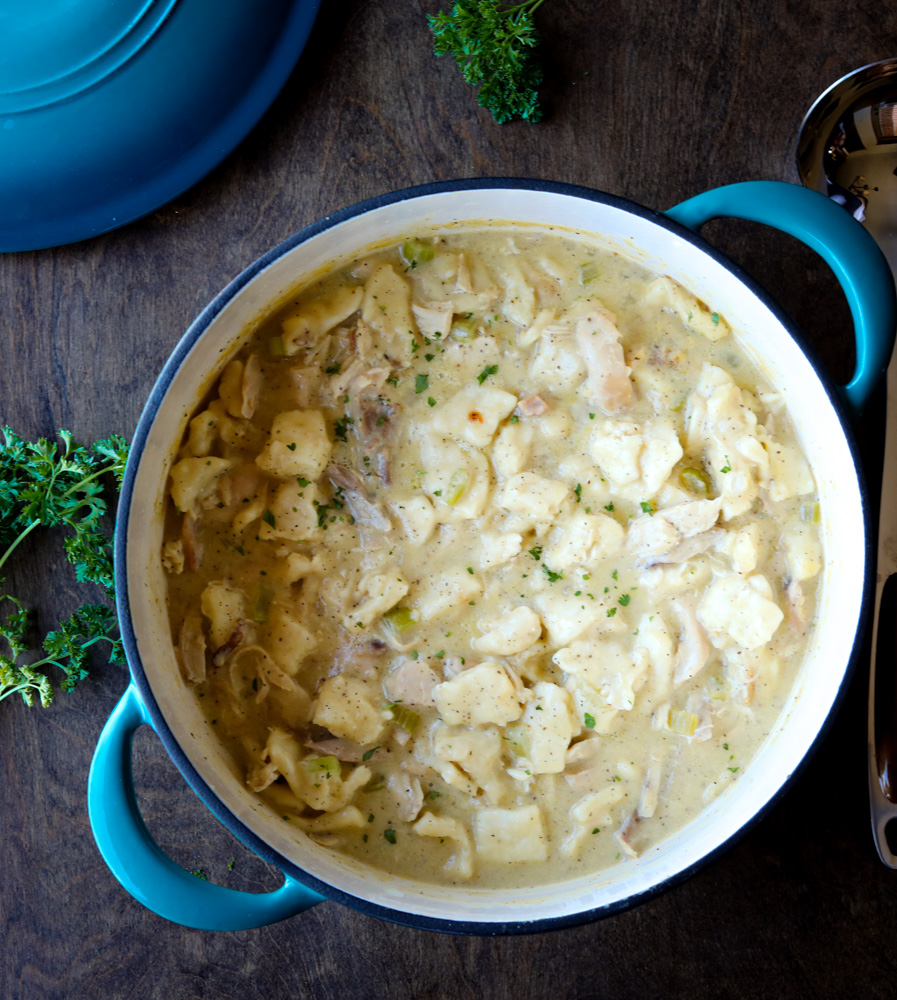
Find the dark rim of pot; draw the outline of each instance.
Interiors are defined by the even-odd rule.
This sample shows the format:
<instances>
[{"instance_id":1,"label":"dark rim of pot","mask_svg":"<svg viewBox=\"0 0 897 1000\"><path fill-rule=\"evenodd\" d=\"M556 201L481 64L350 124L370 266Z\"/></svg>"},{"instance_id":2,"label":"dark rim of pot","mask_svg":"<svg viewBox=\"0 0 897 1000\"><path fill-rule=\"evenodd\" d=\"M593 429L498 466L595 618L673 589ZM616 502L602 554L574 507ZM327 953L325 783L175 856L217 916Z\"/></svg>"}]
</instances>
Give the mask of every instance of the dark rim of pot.
<instances>
[{"instance_id":1,"label":"dark rim of pot","mask_svg":"<svg viewBox=\"0 0 897 1000\"><path fill-rule=\"evenodd\" d=\"M152 390L135 431L123 482L114 542L115 571L118 584L117 606L123 643L133 681L151 717L155 733L189 785L222 824L257 855L320 895L381 919L411 927L458 934L492 936L542 932L584 924L630 908L654 898L681 883L731 847L759 822L785 795L826 736L849 685L868 624L874 565L869 498L849 409L815 351L782 308L738 266L695 233L659 212L619 197L567 183L515 178L472 178L414 186L377 196L336 212L303 228L260 257L227 285L195 319L172 352ZM422 916L394 909L338 889L291 863L235 817L205 782L172 733L152 693L141 662L131 619L126 564L126 537L136 474L154 419L173 380L190 350L215 318L246 285L281 256L312 237L347 220L390 205L420 197L476 189L501 189L559 194L608 205L658 225L695 246L738 278L776 317L807 356L840 421L854 464L861 500L864 531L864 577L860 616L849 661L831 709L799 764L773 796L728 839L687 868L635 895L595 908L561 916L519 921L485 922Z\"/></svg>"}]
</instances>

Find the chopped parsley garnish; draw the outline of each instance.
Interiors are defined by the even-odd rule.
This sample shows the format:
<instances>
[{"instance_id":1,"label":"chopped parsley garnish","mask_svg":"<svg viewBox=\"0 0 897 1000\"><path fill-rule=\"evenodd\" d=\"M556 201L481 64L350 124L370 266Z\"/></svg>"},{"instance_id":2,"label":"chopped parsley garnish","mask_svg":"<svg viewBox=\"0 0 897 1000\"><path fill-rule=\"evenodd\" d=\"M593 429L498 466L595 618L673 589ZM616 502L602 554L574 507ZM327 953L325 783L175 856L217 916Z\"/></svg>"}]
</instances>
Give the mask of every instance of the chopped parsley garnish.
<instances>
[{"instance_id":1,"label":"chopped parsley garnish","mask_svg":"<svg viewBox=\"0 0 897 1000\"><path fill-rule=\"evenodd\" d=\"M386 829L384 832L384 837L389 843L394 845L396 842L396 831L392 829Z\"/></svg>"},{"instance_id":2,"label":"chopped parsley garnish","mask_svg":"<svg viewBox=\"0 0 897 1000\"><path fill-rule=\"evenodd\" d=\"M262 520L273 528L276 528L276 520L274 514L267 508L262 516Z\"/></svg>"},{"instance_id":3,"label":"chopped parsley garnish","mask_svg":"<svg viewBox=\"0 0 897 1000\"><path fill-rule=\"evenodd\" d=\"M724 474L731 472L731 467L728 454L726 457L726 464L719 471Z\"/></svg>"},{"instance_id":4,"label":"chopped parsley garnish","mask_svg":"<svg viewBox=\"0 0 897 1000\"><path fill-rule=\"evenodd\" d=\"M553 583L563 579L563 572L561 571L557 572L553 571L542 562L541 566L547 577L550 583Z\"/></svg>"},{"instance_id":5,"label":"chopped parsley garnish","mask_svg":"<svg viewBox=\"0 0 897 1000\"><path fill-rule=\"evenodd\" d=\"M653 516L654 512L654 509L652 505L649 501L640 501L640 507L643 512Z\"/></svg>"},{"instance_id":6,"label":"chopped parsley garnish","mask_svg":"<svg viewBox=\"0 0 897 1000\"><path fill-rule=\"evenodd\" d=\"M625 607L630 603L631 598L630 594L626 593L621 595L617 602L622 606Z\"/></svg>"},{"instance_id":7,"label":"chopped parsley garnish","mask_svg":"<svg viewBox=\"0 0 897 1000\"><path fill-rule=\"evenodd\" d=\"M482 372L477 376L477 380L480 385L482 385L488 377L495 375L498 371L498 364L494 365L489 365L485 366Z\"/></svg>"},{"instance_id":8,"label":"chopped parsley garnish","mask_svg":"<svg viewBox=\"0 0 897 1000\"><path fill-rule=\"evenodd\" d=\"M595 717L588 713L584 713L584 724L586 728L590 729L594 729L596 724Z\"/></svg>"},{"instance_id":9,"label":"chopped parsley garnish","mask_svg":"<svg viewBox=\"0 0 897 1000\"><path fill-rule=\"evenodd\" d=\"M370 760L374 754L379 748L379 746L375 746L364 753L361 759L366 762ZM373 819L372 815L370 819Z\"/></svg>"},{"instance_id":10,"label":"chopped parsley garnish","mask_svg":"<svg viewBox=\"0 0 897 1000\"><path fill-rule=\"evenodd\" d=\"M347 435L348 427L354 423L354 421L351 417L345 416L336 420L334 426L335 435L340 441L344 442L348 441Z\"/></svg>"},{"instance_id":11,"label":"chopped parsley garnish","mask_svg":"<svg viewBox=\"0 0 897 1000\"><path fill-rule=\"evenodd\" d=\"M541 546L535 546L528 551L534 560L539 561L541 558L543 547Z\"/></svg>"},{"instance_id":12,"label":"chopped parsley garnish","mask_svg":"<svg viewBox=\"0 0 897 1000\"><path fill-rule=\"evenodd\" d=\"M325 368L325 373L329 375L339 374L341 370L341 363L336 363Z\"/></svg>"},{"instance_id":13,"label":"chopped parsley garnish","mask_svg":"<svg viewBox=\"0 0 897 1000\"><path fill-rule=\"evenodd\" d=\"M608 618L616 616L616 611L617 611L616 607L612 607L607 610L606 614Z\"/></svg>"},{"instance_id":14,"label":"chopped parsley garnish","mask_svg":"<svg viewBox=\"0 0 897 1000\"><path fill-rule=\"evenodd\" d=\"M428 387L428 374L417 374L415 381L415 394L422 394Z\"/></svg>"},{"instance_id":15,"label":"chopped parsley garnish","mask_svg":"<svg viewBox=\"0 0 897 1000\"><path fill-rule=\"evenodd\" d=\"M431 407L435 407L437 401L434 397L430 396L427 400L429 406Z\"/></svg>"},{"instance_id":16,"label":"chopped parsley garnish","mask_svg":"<svg viewBox=\"0 0 897 1000\"><path fill-rule=\"evenodd\" d=\"M582 485L578 483L574 489L574 493L576 497L576 502L579 503L581 502L582 490Z\"/></svg>"}]
</instances>

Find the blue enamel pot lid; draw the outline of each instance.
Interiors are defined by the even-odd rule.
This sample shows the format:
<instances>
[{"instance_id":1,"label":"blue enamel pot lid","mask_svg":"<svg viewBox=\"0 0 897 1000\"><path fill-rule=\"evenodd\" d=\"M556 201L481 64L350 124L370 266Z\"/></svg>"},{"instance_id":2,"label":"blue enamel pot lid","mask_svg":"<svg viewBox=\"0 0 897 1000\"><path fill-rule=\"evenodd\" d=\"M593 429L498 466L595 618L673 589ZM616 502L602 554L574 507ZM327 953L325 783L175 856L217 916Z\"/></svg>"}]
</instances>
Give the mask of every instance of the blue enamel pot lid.
<instances>
[{"instance_id":1,"label":"blue enamel pot lid","mask_svg":"<svg viewBox=\"0 0 897 1000\"><path fill-rule=\"evenodd\" d=\"M42 0L38 3L0 0L0 252L40 249L75 242L115 229L151 212L186 190L225 158L258 121L286 81L308 38L321 0L166 0Z\"/></svg>"}]
</instances>

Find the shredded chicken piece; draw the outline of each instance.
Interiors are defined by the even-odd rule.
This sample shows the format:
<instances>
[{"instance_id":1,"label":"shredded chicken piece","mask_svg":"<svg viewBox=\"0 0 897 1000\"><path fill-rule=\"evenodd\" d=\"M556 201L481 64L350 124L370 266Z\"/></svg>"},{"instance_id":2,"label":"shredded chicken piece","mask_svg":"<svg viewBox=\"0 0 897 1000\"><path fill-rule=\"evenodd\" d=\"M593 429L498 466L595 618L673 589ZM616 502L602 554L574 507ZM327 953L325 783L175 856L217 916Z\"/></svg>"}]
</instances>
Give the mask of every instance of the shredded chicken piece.
<instances>
[{"instance_id":1,"label":"shredded chicken piece","mask_svg":"<svg viewBox=\"0 0 897 1000\"><path fill-rule=\"evenodd\" d=\"M389 483L389 467L388 462L390 446L394 431L394 419L398 411L398 406L389 400L385 382L392 372L390 367L379 367L367 371L355 377L347 389L349 400L347 407L349 415L354 422L353 427L362 448L363 457L370 459L370 469L385 482Z\"/></svg>"},{"instance_id":2,"label":"shredded chicken piece","mask_svg":"<svg viewBox=\"0 0 897 1000\"><path fill-rule=\"evenodd\" d=\"M806 597L801 582L797 580L791 580L785 589L788 625L796 632L801 635L806 634L806 627L809 617L807 607Z\"/></svg>"},{"instance_id":3,"label":"shredded chicken piece","mask_svg":"<svg viewBox=\"0 0 897 1000\"><path fill-rule=\"evenodd\" d=\"M677 545L662 554L650 558L643 564L647 567L659 564L680 564L711 549L727 535L724 529L713 529L684 539Z\"/></svg>"},{"instance_id":4,"label":"shredded chicken piece","mask_svg":"<svg viewBox=\"0 0 897 1000\"><path fill-rule=\"evenodd\" d=\"M695 608L692 604L683 600L677 599L670 603L679 618L682 629L676 653L676 665L674 675L674 685L676 686L696 676L705 665L709 657L711 649L706 633L697 618Z\"/></svg>"},{"instance_id":5,"label":"shredded chicken piece","mask_svg":"<svg viewBox=\"0 0 897 1000\"><path fill-rule=\"evenodd\" d=\"M344 466L334 464L327 467L326 473L332 484L343 491L345 498L353 517L358 524L381 531L391 531L392 523L379 506L369 499L365 485L358 473Z\"/></svg>"},{"instance_id":6,"label":"shredded chicken piece","mask_svg":"<svg viewBox=\"0 0 897 1000\"><path fill-rule=\"evenodd\" d=\"M640 818L649 818L653 816L657 807L663 771L663 763L657 756L652 756L642 789L640 801L637 811Z\"/></svg>"},{"instance_id":7,"label":"shredded chicken piece","mask_svg":"<svg viewBox=\"0 0 897 1000\"><path fill-rule=\"evenodd\" d=\"M360 316L357 323L350 332L350 347L353 357L361 359L364 363L368 363L372 360L374 352L374 331Z\"/></svg>"},{"instance_id":8,"label":"shredded chicken piece","mask_svg":"<svg viewBox=\"0 0 897 1000\"><path fill-rule=\"evenodd\" d=\"M253 791L259 793L263 791L273 784L279 776L279 772L276 764L266 755L265 759L255 767L251 769L247 775L246 782L247 786Z\"/></svg>"},{"instance_id":9,"label":"shredded chicken piece","mask_svg":"<svg viewBox=\"0 0 897 1000\"><path fill-rule=\"evenodd\" d=\"M435 672L422 660L407 659L386 677L384 684L385 691L390 700L414 707L435 708L436 703L432 691L440 681Z\"/></svg>"},{"instance_id":10,"label":"shredded chicken piece","mask_svg":"<svg viewBox=\"0 0 897 1000\"><path fill-rule=\"evenodd\" d=\"M231 655L242 642L246 635L247 623L244 619L240 619L225 643L216 650L212 657L212 662L214 666L219 667L223 666Z\"/></svg>"},{"instance_id":11,"label":"shredded chicken piece","mask_svg":"<svg viewBox=\"0 0 897 1000\"><path fill-rule=\"evenodd\" d=\"M595 308L576 323L576 340L588 372L586 394L608 415L618 414L631 406L634 399L633 389L620 340L620 333L609 315Z\"/></svg>"},{"instance_id":12,"label":"shredded chicken piece","mask_svg":"<svg viewBox=\"0 0 897 1000\"><path fill-rule=\"evenodd\" d=\"M533 694L532 690L525 687L519 673L512 667L505 662L504 669L514 687L515 696L520 704L525 704L533 698Z\"/></svg>"},{"instance_id":13,"label":"shredded chicken piece","mask_svg":"<svg viewBox=\"0 0 897 1000\"><path fill-rule=\"evenodd\" d=\"M353 357L349 364L342 367L339 373L333 375L330 379L328 385L329 389L328 394L330 405L337 405L342 403L353 380L367 371L369 366L358 357Z\"/></svg>"},{"instance_id":14,"label":"shredded chicken piece","mask_svg":"<svg viewBox=\"0 0 897 1000\"><path fill-rule=\"evenodd\" d=\"M245 660L254 660L253 671L258 679L260 686L255 700L260 703L265 697L269 683L285 691L295 691L298 687L297 682L279 666L265 649L260 645L253 643L239 648L233 656L231 664L232 685L236 691L240 687L234 677L235 670L240 667Z\"/></svg>"},{"instance_id":15,"label":"shredded chicken piece","mask_svg":"<svg viewBox=\"0 0 897 1000\"><path fill-rule=\"evenodd\" d=\"M589 737L572 744L566 752L565 763L565 772L569 774L577 773L585 769L586 764L592 764L601 746L601 741L593 737Z\"/></svg>"},{"instance_id":16,"label":"shredded chicken piece","mask_svg":"<svg viewBox=\"0 0 897 1000\"><path fill-rule=\"evenodd\" d=\"M241 389L241 416L247 419L252 419L257 409L263 378L258 355L254 353L247 358L243 371Z\"/></svg>"},{"instance_id":17,"label":"shredded chicken piece","mask_svg":"<svg viewBox=\"0 0 897 1000\"><path fill-rule=\"evenodd\" d=\"M180 630L178 645L178 658L184 678L187 683L196 683L204 681L206 677L206 642L202 624L202 616L197 610L193 610L185 617Z\"/></svg>"},{"instance_id":18,"label":"shredded chicken piece","mask_svg":"<svg viewBox=\"0 0 897 1000\"><path fill-rule=\"evenodd\" d=\"M388 649L386 643L379 639L372 639L365 642L351 643L341 647L337 652L327 676L331 677L341 674L367 679L376 677L382 665L383 658Z\"/></svg>"},{"instance_id":19,"label":"shredded chicken piece","mask_svg":"<svg viewBox=\"0 0 897 1000\"><path fill-rule=\"evenodd\" d=\"M443 675L446 680L451 680L463 671L476 665L475 661L469 660L462 661L461 657L456 655L447 655L442 661L442 669Z\"/></svg>"},{"instance_id":20,"label":"shredded chicken piece","mask_svg":"<svg viewBox=\"0 0 897 1000\"><path fill-rule=\"evenodd\" d=\"M365 758L365 751L363 747L351 740L332 736L318 740L312 739L307 739L302 742L304 746L317 752L324 756L332 756L341 761L351 763L361 763ZM374 754L366 759L371 760Z\"/></svg>"},{"instance_id":21,"label":"shredded chicken piece","mask_svg":"<svg viewBox=\"0 0 897 1000\"><path fill-rule=\"evenodd\" d=\"M436 335L447 336L452 327L453 313L452 303L437 303L431 306L412 304L412 308L419 330L424 336L432 338Z\"/></svg>"},{"instance_id":22,"label":"shredded chicken piece","mask_svg":"<svg viewBox=\"0 0 897 1000\"><path fill-rule=\"evenodd\" d=\"M397 818L406 822L412 822L417 819L423 805L423 793L419 778L405 773L392 773L388 780L388 787L397 802Z\"/></svg>"},{"instance_id":23,"label":"shredded chicken piece","mask_svg":"<svg viewBox=\"0 0 897 1000\"><path fill-rule=\"evenodd\" d=\"M202 547L197 537L196 530L196 521L192 513L188 512L184 516L182 524L182 539L184 548L185 562L186 569L191 572L198 570L202 560Z\"/></svg>"},{"instance_id":24,"label":"shredded chicken piece","mask_svg":"<svg viewBox=\"0 0 897 1000\"><path fill-rule=\"evenodd\" d=\"M632 860L639 856L639 851L632 845L632 840L636 832L641 819L637 811L633 811L626 819L619 830L614 835L615 839L619 845L623 853Z\"/></svg>"}]
</instances>

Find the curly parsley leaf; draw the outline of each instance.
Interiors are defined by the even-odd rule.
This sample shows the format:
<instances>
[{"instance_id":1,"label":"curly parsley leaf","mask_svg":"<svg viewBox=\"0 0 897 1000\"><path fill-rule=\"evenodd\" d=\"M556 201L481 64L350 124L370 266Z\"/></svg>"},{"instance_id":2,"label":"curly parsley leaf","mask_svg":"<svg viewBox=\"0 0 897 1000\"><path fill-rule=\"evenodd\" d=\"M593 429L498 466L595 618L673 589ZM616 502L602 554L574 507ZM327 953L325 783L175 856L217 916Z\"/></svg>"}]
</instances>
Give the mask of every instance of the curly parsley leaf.
<instances>
[{"instance_id":1,"label":"curly parsley leaf","mask_svg":"<svg viewBox=\"0 0 897 1000\"><path fill-rule=\"evenodd\" d=\"M534 14L545 0L531 0L511 6L504 6L497 0L455 0L450 9L428 16L436 56L452 55L467 83L478 88L477 102L491 112L496 123L503 123L517 118L534 122L542 119L538 90L544 76L534 54L541 40L534 24Z\"/></svg>"},{"instance_id":2,"label":"curly parsley leaf","mask_svg":"<svg viewBox=\"0 0 897 1000\"><path fill-rule=\"evenodd\" d=\"M63 543L67 560L74 566L77 579L103 587L110 602L115 600L111 544L100 523L108 508L101 479L111 475L120 489L129 447L123 437L113 435L86 448L77 443L69 431L59 431L62 446L44 439L29 443L4 426L0 443L0 569L5 565L25 538L38 527L61 527L69 531ZM43 669L51 666L63 671L62 690L70 690L87 675L89 650L101 640L110 643L109 661L123 663L121 643L113 634L117 623L110 606L85 604L43 639L43 657L27 664L18 662L32 648L28 638L30 613L15 596L0 593L0 601L13 607L0 622L0 636L7 644L10 655L0 654L0 701L17 692L29 706L37 696L44 707L53 701L53 685Z\"/></svg>"}]
</instances>

